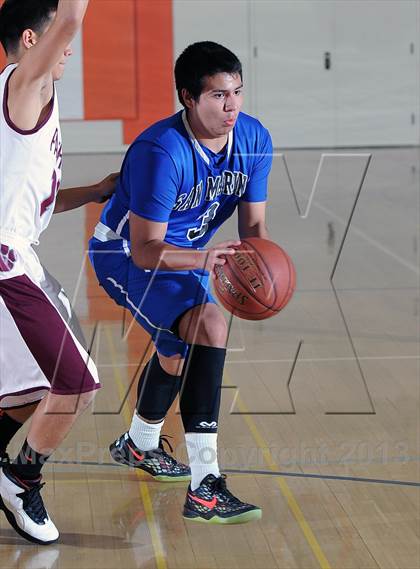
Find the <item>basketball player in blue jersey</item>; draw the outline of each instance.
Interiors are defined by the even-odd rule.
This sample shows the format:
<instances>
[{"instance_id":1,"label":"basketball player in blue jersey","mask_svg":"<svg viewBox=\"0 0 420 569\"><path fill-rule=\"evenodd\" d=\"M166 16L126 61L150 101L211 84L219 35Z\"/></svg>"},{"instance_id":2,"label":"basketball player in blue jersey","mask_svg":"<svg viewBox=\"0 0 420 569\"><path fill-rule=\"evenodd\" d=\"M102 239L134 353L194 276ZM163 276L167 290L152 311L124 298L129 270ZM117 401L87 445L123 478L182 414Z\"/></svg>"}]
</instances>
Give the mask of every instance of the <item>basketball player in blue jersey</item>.
<instances>
[{"instance_id":1,"label":"basketball player in blue jersey","mask_svg":"<svg viewBox=\"0 0 420 569\"><path fill-rule=\"evenodd\" d=\"M0 9L0 40L7 54L7 66L0 74L0 405L0 508L13 528L26 539L43 545L56 541L60 535L44 506L40 491L43 486L41 472L43 464L64 439L79 415L89 404L100 385L96 368L69 321L70 310L57 299L62 296L61 286L51 279L40 263L34 248L54 213L70 210L89 202L103 202L112 192L116 183L112 176L93 186L59 191L63 158L57 96L54 84L63 75L67 59L71 54L70 43L82 24L89 0L5 0ZM22 449L12 464L7 460L6 447L23 423L32 415L31 425Z\"/></svg>"},{"instance_id":2,"label":"basketball player in blue jersey","mask_svg":"<svg viewBox=\"0 0 420 569\"><path fill-rule=\"evenodd\" d=\"M189 46L179 57L175 66L176 88L184 110L151 126L134 141L125 158L116 192L105 208L90 244L91 259L100 283L117 303L129 309L137 320L151 335L157 351L145 368L139 381L138 400L130 429L110 446L115 461L143 469L159 479L185 479L189 473L188 469L158 447L159 435L166 414L180 389L180 408L186 438L191 474L183 515L187 519L210 523L239 523L261 518L261 509L243 502L230 493L218 468L216 443L222 379L226 352L227 326L224 317L209 290L209 280L216 264L225 264L224 255L232 255L239 241L229 241L207 247L208 242L218 229L234 212L238 211L239 237L268 237L265 222L267 186L272 160L272 145L269 133L257 120L241 112L243 92L241 63L231 51L213 42L200 42Z\"/></svg>"}]
</instances>

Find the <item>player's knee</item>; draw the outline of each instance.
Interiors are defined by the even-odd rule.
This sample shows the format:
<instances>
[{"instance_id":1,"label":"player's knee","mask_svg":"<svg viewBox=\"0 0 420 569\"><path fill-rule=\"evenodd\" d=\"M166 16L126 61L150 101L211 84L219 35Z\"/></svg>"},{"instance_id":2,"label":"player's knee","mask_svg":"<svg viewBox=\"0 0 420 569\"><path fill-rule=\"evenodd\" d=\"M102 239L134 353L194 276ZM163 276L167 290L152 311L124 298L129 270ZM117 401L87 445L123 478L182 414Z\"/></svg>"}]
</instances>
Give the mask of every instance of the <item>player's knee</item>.
<instances>
[{"instance_id":1,"label":"player's knee","mask_svg":"<svg viewBox=\"0 0 420 569\"><path fill-rule=\"evenodd\" d=\"M227 342L227 326L224 318L221 314L217 316L213 316L208 319L208 322L204 322L203 325L205 336L204 344L200 342L202 345L206 345L214 347L225 347Z\"/></svg>"},{"instance_id":2,"label":"player's knee","mask_svg":"<svg viewBox=\"0 0 420 569\"><path fill-rule=\"evenodd\" d=\"M83 413L93 402L96 396L98 390L97 389L90 391L71 396L64 396L68 400L66 403L66 407L71 408L73 405L73 409L77 415ZM71 399L73 399L73 404L71 400Z\"/></svg>"},{"instance_id":3,"label":"player's knee","mask_svg":"<svg viewBox=\"0 0 420 569\"><path fill-rule=\"evenodd\" d=\"M88 408L91 405L95 398L98 391L98 389L94 389L81 394L78 398L78 402L77 406L79 411L81 412Z\"/></svg>"},{"instance_id":4,"label":"player's knee","mask_svg":"<svg viewBox=\"0 0 420 569\"><path fill-rule=\"evenodd\" d=\"M158 353L159 362L163 370L170 375L177 376L181 376L184 362L184 359L179 355L172 356L168 357Z\"/></svg>"},{"instance_id":5,"label":"player's knee","mask_svg":"<svg viewBox=\"0 0 420 569\"><path fill-rule=\"evenodd\" d=\"M78 415L84 411L93 401L98 390L96 388L82 393L73 393L63 394L52 391L46 396L44 403L44 412L47 413L65 414L69 415L74 414Z\"/></svg>"},{"instance_id":6,"label":"player's knee","mask_svg":"<svg viewBox=\"0 0 420 569\"><path fill-rule=\"evenodd\" d=\"M207 304L200 315L200 318L198 324L196 337L194 343L212 347L225 347L227 340L227 325L224 316L218 307L213 304Z\"/></svg>"}]
</instances>

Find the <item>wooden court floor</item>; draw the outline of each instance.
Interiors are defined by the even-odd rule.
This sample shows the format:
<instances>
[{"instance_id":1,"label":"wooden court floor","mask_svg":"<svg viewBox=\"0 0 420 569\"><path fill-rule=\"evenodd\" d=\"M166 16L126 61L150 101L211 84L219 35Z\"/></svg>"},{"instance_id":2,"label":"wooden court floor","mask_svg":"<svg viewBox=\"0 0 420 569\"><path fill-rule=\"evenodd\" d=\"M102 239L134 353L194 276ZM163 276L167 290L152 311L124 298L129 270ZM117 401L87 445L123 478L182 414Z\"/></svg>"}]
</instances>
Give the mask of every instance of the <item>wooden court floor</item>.
<instances>
[{"instance_id":1,"label":"wooden court floor","mask_svg":"<svg viewBox=\"0 0 420 569\"><path fill-rule=\"evenodd\" d=\"M98 207L56 216L44 237L40 252L44 264L63 283L75 306L99 369L103 385L93 407L81 419L45 469L45 502L62 535L59 543L42 549L22 541L0 517L0 568L5 569L133 569L232 569L311 568L358 569L418 569L420 563L419 204L419 148L415 149L364 149L340 151L340 156L324 157L314 186L321 151L292 151L284 153L294 192L281 154L276 155L270 186L268 221L271 236L291 254L297 268L298 284L292 303L278 316L264 322L232 321L221 412L220 463L235 494L264 508L261 522L226 528L187 524L180 515L186 490L185 484L159 484L129 468L112 463L107 450L109 443L128 427L135 401L135 379L151 351L147 336L100 291L86 262L86 240L98 216ZM64 168L65 186L91 182L120 166L121 156L114 155L66 156ZM176 402L164 426L180 459L187 459ZM221 238L235 235L235 219L222 230ZM368 160L370 164L361 190L360 184ZM25 433L13 443L16 449Z\"/></svg>"}]
</instances>

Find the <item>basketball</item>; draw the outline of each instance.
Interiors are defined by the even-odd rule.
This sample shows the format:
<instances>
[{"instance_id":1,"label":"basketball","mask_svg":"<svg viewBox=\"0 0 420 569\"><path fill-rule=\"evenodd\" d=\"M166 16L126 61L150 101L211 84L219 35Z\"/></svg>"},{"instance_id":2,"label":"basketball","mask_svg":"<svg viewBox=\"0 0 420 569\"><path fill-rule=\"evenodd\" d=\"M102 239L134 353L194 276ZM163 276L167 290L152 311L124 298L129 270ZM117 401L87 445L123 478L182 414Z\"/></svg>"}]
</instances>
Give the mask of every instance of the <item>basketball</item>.
<instances>
[{"instance_id":1,"label":"basketball","mask_svg":"<svg viewBox=\"0 0 420 569\"><path fill-rule=\"evenodd\" d=\"M214 285L216 294L220 302L228 311L242 319L251 320L263 320L278 314L289 302L295 289L296 275L294 266L288 254L274 242L264 239L252 237L242 240L234 255L226 256L226 263L222 265L216 265Z\"/></svg>"}]
</instances>

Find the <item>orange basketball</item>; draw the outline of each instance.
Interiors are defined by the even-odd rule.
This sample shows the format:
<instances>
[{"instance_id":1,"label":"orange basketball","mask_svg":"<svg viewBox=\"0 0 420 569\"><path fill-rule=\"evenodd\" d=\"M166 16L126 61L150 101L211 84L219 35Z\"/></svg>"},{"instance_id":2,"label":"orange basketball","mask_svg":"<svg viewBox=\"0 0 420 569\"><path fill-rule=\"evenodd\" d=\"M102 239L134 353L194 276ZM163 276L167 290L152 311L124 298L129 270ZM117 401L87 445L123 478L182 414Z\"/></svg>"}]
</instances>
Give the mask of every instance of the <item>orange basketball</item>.
<instances>
[{"instance_id":1,"label":"orange basketball","mask_svg":"<svg viewBox=\"0 0 420 569\"><path fill-rule=\"evenodd\" d=\"M234 255L226 257L226 264L215 266L215 276L214 285L217 297L223 306L234 315L247 320L261 320L269 318L279 313L289 302L295 289L296 281L296 275L293 263L287 253L279 246L271 241L259 238L246 238L241 241L241 245L237 247Z\"/></svg>"}]
</instances>

